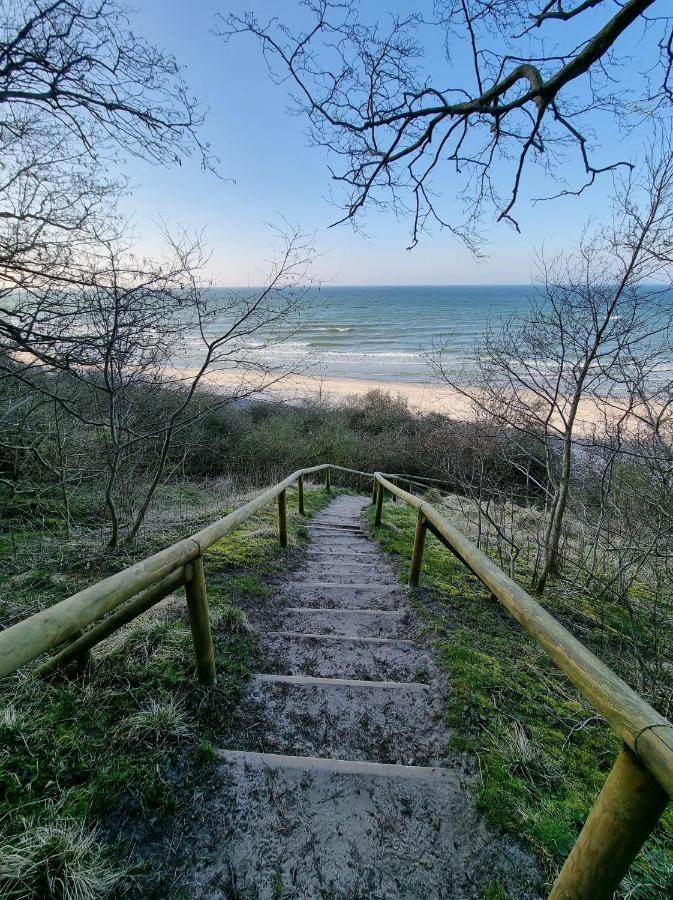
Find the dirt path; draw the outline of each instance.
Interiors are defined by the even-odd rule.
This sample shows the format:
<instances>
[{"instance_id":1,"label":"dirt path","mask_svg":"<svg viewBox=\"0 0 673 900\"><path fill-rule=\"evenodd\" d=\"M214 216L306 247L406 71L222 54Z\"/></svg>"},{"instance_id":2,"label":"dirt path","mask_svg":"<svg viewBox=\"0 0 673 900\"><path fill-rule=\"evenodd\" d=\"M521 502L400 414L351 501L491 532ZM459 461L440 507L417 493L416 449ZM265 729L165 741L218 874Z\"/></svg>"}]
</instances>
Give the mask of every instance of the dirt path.
<instances>
[{"instance_id":1,"label":"dirt path","mask_svg":"<svg viewBox=\"0 0 673 900\"><path fill-rule=\"evenodd\" d=\"M195 896L211 898L369 898L380 900L399 898L479 898L497 885L506 886L512 899L538 897L531 887L537 880L533 859L514 842L488 831L474 808L467 770L444 755L448 735L441 721L442 682L427 649L416 640L404 590L391 567L361 527L360 514L366 499L341 495L313 519L309 526L312 538L304 565L281 585L276 618L260 623L269 670L253 676L246 712L255 724L259 751L221 750L213 790L208 792L194 848Z\"/></svg>"}]
</instances>

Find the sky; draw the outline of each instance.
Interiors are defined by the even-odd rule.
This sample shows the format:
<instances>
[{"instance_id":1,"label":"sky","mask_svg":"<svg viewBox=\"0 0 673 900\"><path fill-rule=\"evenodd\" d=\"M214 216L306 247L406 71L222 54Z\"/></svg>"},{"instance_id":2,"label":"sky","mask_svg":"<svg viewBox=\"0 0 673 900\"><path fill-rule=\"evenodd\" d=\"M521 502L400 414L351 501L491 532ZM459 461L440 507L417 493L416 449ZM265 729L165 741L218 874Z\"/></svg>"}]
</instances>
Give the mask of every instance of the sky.
<instances>
[{"instance_id":1,"label":"sky","mask_svg":"<svg viewBox=\"0 0 673 900\"><path fill-rule=\"evenodd\" d=\"M208 111L202 135L219 159L220 178L201 170L195 159L166 170L132 159L125 164L132 190L124 202L126 213L133 218L143 252L157 251L159 220L203 230L212 254L210 277L219 285L259 284L273 251L273 229L283 218L314 236L319 255L314 276L330 284L524 284L535 276L538 252L552 253L573 247L588 217L599 220L608 214L612 182L608 176L581 198L566 198L534 205L529 197L554 192L555 186L536 172L529 177L523 199L517 210L521 234L505 223L487 227L483 258L475 259L466 248L445 230L423 237L419 246L409 252L409 220L397 218L392 211L369 211L361 224L366 235L356 232L348 223L330 228L341 212L329 198L331 183L324 150L310 146L304 121L289 112L287 88L273 84L258 46L249 35L225 43L213 33L218 12L254 10L262 19L278 12L278 5L265 0L229 0L229 7L212 0L139 0L131 21L135 30L152 42L173 53L183 68L188 87ZM612 152L622 139L607 119L600 122L599 149ZM368 2L367 13L386 17L390 3ZM283 0L283 15L298 16L299 0ZM441 67L446 64L438 53L427 62L441 80ZM439 183L446 197L450 197L453 182ZM626 146L617 152L628 154L633 148Z\"/></svg>"}]
</instances>

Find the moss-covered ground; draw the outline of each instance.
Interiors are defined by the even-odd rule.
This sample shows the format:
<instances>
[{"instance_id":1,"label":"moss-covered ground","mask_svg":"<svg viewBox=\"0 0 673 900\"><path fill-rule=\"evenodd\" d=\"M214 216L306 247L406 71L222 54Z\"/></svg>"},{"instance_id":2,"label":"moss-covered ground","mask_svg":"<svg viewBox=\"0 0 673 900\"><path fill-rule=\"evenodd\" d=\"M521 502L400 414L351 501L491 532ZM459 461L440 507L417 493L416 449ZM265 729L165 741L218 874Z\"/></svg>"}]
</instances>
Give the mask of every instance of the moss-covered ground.
<instances>
[{"instance_id":1,"label":"moss-covered ground","mask_svg":"<svg viewBox=\"0 0 673 900\"><path fill-rule=\"evenodd\" d=\"M434 646L439 667L450 676L444 714L451 729L453 749L473 755L477 762L477 805L490 824L527 838L537 853L548 887L571 848L619 749L618 739L545 654L467 569L432 536L427 537L420 589L411 593L411 601L420 623ZM673 897L673 816L669 811L624 880L621 895L632 900L659 900ZM376 533L383 549L397 557L400 578L407 580L417 512L401 503L385 503L382 527ZM564 623L572 625L572 599L555 594L553 585L544 601L555 613L562 608L567 615ZM495 884L489 896L505 898L506 894Z\"/></svg>"},{"instance_id":2,"label":"moss-covered ground","mask_svg":"<svg viewBox=\"0 0 673 900\"><path fill-rule=\"evenodd\" d=\"M83 672L73 667L46 681L31 677L30 667L0 683L0 896L4 898L85 898L103 896L122 890L153 897L152 860L138 871L127 872L124 833L140 822L158 823L187 798L200 767L211 765L219 736L226 732L228 720L258 654L257 642L245 616L245 610L264 601L271 589L268 581L300 551L307 536L296 510L296 494L291 490L288 500L289 549L278 547L276 504L270 505L206 552L205 564L218 676L215 688L201 689L195 680L193 655L183 592L178 592L95 648L93 665ZM28 533L3 536L0 542L0 624L6 626L185 536L205 523L199 518L147 534L139 544L112 554L85 536L69 542ZM305 491L306 513L311 515L330 499L323 491Z\"/></svg>"}]
</instances>

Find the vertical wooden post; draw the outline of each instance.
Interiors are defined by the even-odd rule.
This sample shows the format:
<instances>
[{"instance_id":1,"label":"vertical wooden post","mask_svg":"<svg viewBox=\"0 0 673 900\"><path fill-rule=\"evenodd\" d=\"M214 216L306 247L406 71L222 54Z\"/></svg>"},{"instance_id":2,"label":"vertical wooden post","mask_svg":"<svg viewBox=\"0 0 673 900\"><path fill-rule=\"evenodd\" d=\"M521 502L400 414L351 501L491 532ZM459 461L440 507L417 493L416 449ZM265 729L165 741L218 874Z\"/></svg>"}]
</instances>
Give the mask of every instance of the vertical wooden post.
<instances>
[{"instance_id":1,"label":"vertical wooden post","mask_svg":"<svg viewBox=\"0 0 673 900\"><path fill-rule=\"evenodd\" d=\"M374 523L377 528L381 525L382 509L384 497L384 487L379 482L376 497L376 504L375 519Z\"/></svg>"},{"instance_id":2,"label":"vertical wooden post","mask_svg":"<svg viewBox=\"0 0 673 900\"><path fill-rule=\"evenodd\" d=\"M198 677L201 684L210 686L216 682L216 672L209 616L203 560L201 554L185 567L185 574L188 579L185 584L185 589L191 630L195 653Z\"/></svg>"},{"instance_id":3,"label":"vertical wooden post","mask_svg":"<svg viewBox=\"0 0 673 900\"><path fill-rule=\"evenodd\" d=\"M664 790L628 747L624 747L618 756L571 852L566 860L549 896L549 900L610 900L630 865L662 814L669 798Z\"/></svg>"},{"instance_id":4,"label":"vertical wooden post","mask_svg":"<svg viewBox=\"0 0 673 900\"><path fill-rule=\"evenodd\" d=\"M331 470L329 466L326 468L325 483L325 489L328 494L331 490Z\"/></svg>"},{"instance_id":5,"label":"vertical wooden post","mask_svg":"<svg viewBox=\"0 0 673 900\"><path fill-rule=\"evenodd\" d=\"M297 483L298 491L298 510L300 515L305 515L304 502L304 479L303 475L299 475Z\"/></svg>"},{"instance_id":6,"label":"vertical wooden post","mask_svg":"<svg viewBox=\"0 0 673 900\"><path fill-rule=\"evenodd\" d=\"M277 499L278 503L279 535L279 541L282 548L287 547L287 515L286 490L282 490L278 495Z\"/></svg>"},{"instance_id":7,"label":"vertical wooden post","mask_svg":"<svg viewBox=\"0 0 673 900\"><path fill-rule=\"evenodd\" d=\"M356 493L360 495L361 489L361 477L359 473L358 473L356 477Z\"/></svg>"},{"instance_id":8,"label":"vertical wooden post","mask_svg":"<svg viewBox=\"0 0 673 900\"><path fill-rule=\"evenodd\" d=\"M409 579L409 585L413 587L418 587L420 579L420 574L424 547L427 530L427 524L425 516L419 508L417 519L412 556Z\"/></svg>"},{"instance_id":9,"label":"vertical wooden post","mask_svg":"<svg viewBox=\"0 0 673 900\"><path fill-rule=\"evenodd\" d=\"M372 498L371 502L374 506L376 502L377 492L377 484L378 484L376 479L375 476L372 480Z\"/></svg>"},{"instance_id":10,"label":"vertical wooden post","mask_svg":"<svg viewBox=\"0 0 673 900\"><path fill-rule=\"evenodd\" d=\"M397 502L397 497L393 492L392 495L392 502ZM399 486L399 481L397 478L393 479L393 483L397 486Z\"/></svg>"}]
</instances>

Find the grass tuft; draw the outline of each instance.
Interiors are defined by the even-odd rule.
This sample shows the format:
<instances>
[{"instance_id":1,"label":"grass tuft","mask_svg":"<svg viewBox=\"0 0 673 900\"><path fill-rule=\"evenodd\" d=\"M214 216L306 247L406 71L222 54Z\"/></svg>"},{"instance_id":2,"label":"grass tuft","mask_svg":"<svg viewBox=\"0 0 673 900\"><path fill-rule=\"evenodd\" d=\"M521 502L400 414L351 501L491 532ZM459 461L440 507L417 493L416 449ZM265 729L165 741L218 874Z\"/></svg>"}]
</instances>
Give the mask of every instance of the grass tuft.
<instances>
[{"instance_id":1,"label":"grass tuft","mask_svg":"<svg viewBox=\"0 0 673 900\"><path fill-rule=\"evenodd\" d=\"M25 821L22 831L0 844L0 896L9 900L31 900L41 898L56 900L98 900L109 895L122 874L109 863L95 831L87 829L83 822L69 818L52 816L48 822Z\"/></svg>"},{"instance_id":2,"label":"grass tuft","mask_svg":"<svg viewBox=\"0 0 673 900\"><path fill-rule=\"evenodd\" d=\"M237 607L228 605L222 607L213 613L211 619L211 623L221 629L223 633L236 635L239 634L248 634L252 633L253 629L244 611Z\"/></svg>"},{"instance_id":3,"label":"grass tuft","mask_svg":"<svg viewBox=\"0 0 673 900\"><path fill-rule=\"evenodd\" d=\"M143 747L149 749L168 746L190 736L191 730L184 705L170 696L160 700L150 699L145 706L123 720L118 727L116 736L119 741L134 747Z\"/></svg>"}]
</instances>

